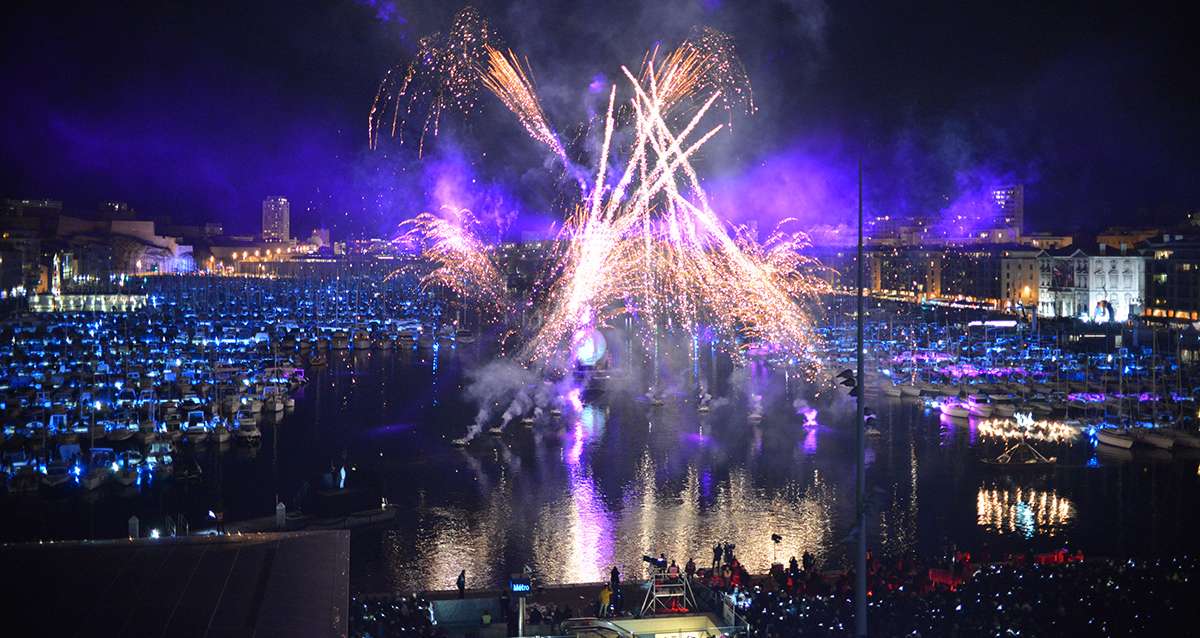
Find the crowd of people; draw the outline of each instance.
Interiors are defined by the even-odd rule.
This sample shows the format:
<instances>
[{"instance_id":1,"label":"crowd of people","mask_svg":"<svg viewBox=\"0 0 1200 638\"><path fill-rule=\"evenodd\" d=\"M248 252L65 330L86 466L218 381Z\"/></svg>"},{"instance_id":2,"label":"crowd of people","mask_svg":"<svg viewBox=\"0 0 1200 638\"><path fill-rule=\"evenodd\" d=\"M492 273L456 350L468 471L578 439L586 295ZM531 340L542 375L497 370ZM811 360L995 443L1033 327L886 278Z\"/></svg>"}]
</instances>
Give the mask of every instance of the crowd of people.
<instances>
[{"instance_id":1,"label":"crowd of people","mask_svg":"<svg viewBox=\"0 0 1200 638\"><path fill-rule=\"evenodd\" d=\"M1114 562L1095 560L1082 561L1059 558L975 565L965 555L958 568L963 578L939 583L911 562L899 561L887 568L880 566L869 581L869 616L872 636L1077 636L1188 635L1195 632L1200 611L1191 601L1197 592L1198 563L1189 559ZM828 578L792 565L782 571L784 587L777 587L779 576L741 597L740 611L755 637L782 638L847 635L854 626L853 584L845 575Z\"/></svg>"},{"instance_id":2,"label":"crowd of people","mask_svg":"<svg viewBox=\"0 0 1200 638\"><path fill-rule=\"evenodd\" d=\"M868 556L868 604L871 635L916 637L1085 635L1094 636L1191 635L1200 624L1200 606L1191 603L1199 592L1200 562L1189 558L1117 561L1090 559L1064 550L1043 554L981 557L953 550L941 561L929 565L907 557L881 561ZM730 595L752 638L789 638L848 635L854 628L854 581L852 572L820 571L811 553L774 566L768 576L751 578L730 549L722 548L712 567L697 570L692 559L681 569L670 560L666 572L701 585L707 596ZM446 634L430 622L429 603L416 595L383 601L351 600L351 636L410 636L422 638L443 638ZM570 608L529 601L525 626L552 632L575 613ZM596 599L597 616L618 616L631 611L620 604L621 578L615 566ZM515 631L515 618L505 618L511 627Z\"/></svg>"},{"instance_id":3,"label":"crowd of people","mask_svg":"<svg viewBox=\"0 0 1200 638\"><path fill-rule=\"evenodd\" d=\"M410 638L447 638L446 632L435 626L432 621L429 602L420 596L414 595L383 599L364 599L352 596L350 602L349 627L349 637L360 637L383 638L391 636L406 636Z\"/></svg>"}]
</instances>

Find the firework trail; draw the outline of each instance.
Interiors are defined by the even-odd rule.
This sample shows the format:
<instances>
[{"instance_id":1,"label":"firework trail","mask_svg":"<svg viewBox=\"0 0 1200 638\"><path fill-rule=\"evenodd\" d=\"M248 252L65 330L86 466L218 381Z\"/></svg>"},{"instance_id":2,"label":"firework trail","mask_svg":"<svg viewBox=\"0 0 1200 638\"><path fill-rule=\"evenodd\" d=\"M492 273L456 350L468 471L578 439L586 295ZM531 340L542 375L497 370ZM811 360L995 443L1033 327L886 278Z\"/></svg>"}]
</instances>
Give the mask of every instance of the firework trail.
<instances>
[{"instance_id":1,"label":"firework trail","mask_svg":"<svg viewBox=\"0 0 1200 638\"><path fill-rule=\"evenodd\" d=\"M690 38L659 61L657 51L647 53L637 75L622 66L626 96L618 100L618 85L611 86L593 182L565 220L558 237L559 250L535 292L543 320L518 355L526 363L551 364L580 330L601 325L621 315L635 316L643 339L650 340L665 326L691 331L711 325L726 343L769 343L794 353L812 352L815 339L812 320L806 308L827 286L816 274L818 263L802 255L809 238L788 220L761 242L746 228L728 228L711 208L691 160L726 125L704 126L704 120L713 108L754 110L751 88L728 35L707 28L694 30ZM493 252L481 241L469 212L452 215L422 215L409 223L409 232L429 244L425 254L435 266L425 280L481 302L498 319L514 307ZM482 42L483 62L472 65L482 85L514 113L531 138L549 147L569 167L571 162L545 115L529 75L516 56ZM630 140L614 149L613 139Z\"/></svg>"},{"instance_id":2,"label":"firework trail","mask_svg":"<svg viewBox=\"0 0 1200 638\"><path fill-rule=\"evenodd\" d=\"M474 300L480 304L481 315L494 321L505 317L511 306L509 294L502 271L491 248L480 239L479 222L470 210L442 207L442 217L425 212L401 224L402 234L394 241L401 244L413 242L424 244L423 257L437 265L434 270L422 278L422 287L442 287L460 297Z\"/></svg>"},{"instance_id":3,"label":"firework trail","mask_svg":"<svg viewBox=\"0 0 1200 638\"><path fill-rule=\"evenodd\" d=\"M666 110L670 110L692 98L716 95L721 106L731 116L736 109L752 115L756 110L751 86L745 69L735 51L732 37L711 27L694 27L686 40L664 57L653 80L658 97ZM649 85L658 54L657 47L644 57L639 76L643 85Z\"/></svg>"},{"instance_id":4,"label":"firework trail","mask_svg":"<svg viewBox=\"0 0 1200 638\"><path fill-rule=\"evenodd\" d=\"M490 46L485 46L488 62L480 71L482 85L496 96L508 109L514 113L531 138L548 146L565 165L571 165L562 144L550 126L537 96L530 76L512 51L502 52Z\"/></svg>"},{"instance_id":5,"label":"firework trail","mask_svg":"<svg viewBox=\"0 0 1200 638\"><path fill-rule=\"evenodd\" d=\"M377 148L380 131L387 130L391 136L403 140L405 124L411 122L419 128L418 139L419 154L423 153L425 139L428 134L437 135L443 113L452 110L468 116L478 109L479 79L477 69L486 62L489 42L494 39L487 21L472 7L466 6L456 15L448 35L436 34L420 39L416 56L411 63L388 71L377 92L369 115L368 130L370 148Z\"/></svg>"}]
</instances>

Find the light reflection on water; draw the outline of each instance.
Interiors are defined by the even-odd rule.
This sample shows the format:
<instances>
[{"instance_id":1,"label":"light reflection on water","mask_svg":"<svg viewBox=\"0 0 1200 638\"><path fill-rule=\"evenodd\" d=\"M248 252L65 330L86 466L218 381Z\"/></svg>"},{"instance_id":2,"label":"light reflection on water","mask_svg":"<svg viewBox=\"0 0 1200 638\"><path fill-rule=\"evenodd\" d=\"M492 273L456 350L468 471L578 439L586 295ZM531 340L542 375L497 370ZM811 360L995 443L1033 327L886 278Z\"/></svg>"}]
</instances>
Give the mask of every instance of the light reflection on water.
<instances>
[{"instance_id":1,"label":"light reflection on water","mask_svg":"<svg viewBox=\"0 0 1200 638\"><path fill-rule=\"evenodd\" d=\"M733 401L701 416L679 393L657 408L634 395L614 393L588 403L572 394L562 417L526 427L515 424L503 437L484 437L465 451L447 445L473 417L474 406L464 405L457 358L443 348L435 376L432 357L422 360L426 386L405 365L326 378L332 412L313 419L359 456L384 448L389 499L406 509L391 528L354 531L351 576L357 589L451 588L460 569L466 569L470 586L495 586L527 564L548 583L603 580L613 564L629 577L645 574L642 554L665 552L681 565L689 558L707 567L714 541L735 542L739 558L757 572L809 550L823 567L842 568L853 514L854 476L851 404L820 407L820 425L806 428L787 397L769 396L762 423L747 423L745 401ZM1104 455L1090 469L1086 462L1096 454L1085 444L1051 446L1046 452L1059 456L1061 468L1044 475L998 477L978 460L1002 452L1004 442L991 440L970 420L954 420L899 399L871 398L881 435L867 440L869 546L885 554L915 552L930 557L950 543L969 549L988 542L995 551L1045 550L1064 543L1112 555L1144 541L1155 547L1192 547L1187 522L1196 523L1196 492L1196 472L1138 471L1139 454L1117 460ZM399 380L380 392L396 410L376 415L345 398L378 372ZM436 410L422 394L433 388L433 375L442 401ZM1167 481L1177 489L1147 490L1150 480ZM772 532L784 536L777 548L770 539ZM382 428L396 423L415 424L413 428Z\"/></svg>"},{"instance_id":2,"label":"light reflection on water","mask_svg":"<svg viewBox=\"0 0 1200 638\"><path fill-rule=\"evenodd\" d=\"M987 487L981 486L978 491L977 504L978 523L982 527L999 534L1019 533L1028 539L1038 533L1053 537L1074 518L1073 505L1069 499L1060 496L1053 490Z\"/></svg>"}]
</instances>

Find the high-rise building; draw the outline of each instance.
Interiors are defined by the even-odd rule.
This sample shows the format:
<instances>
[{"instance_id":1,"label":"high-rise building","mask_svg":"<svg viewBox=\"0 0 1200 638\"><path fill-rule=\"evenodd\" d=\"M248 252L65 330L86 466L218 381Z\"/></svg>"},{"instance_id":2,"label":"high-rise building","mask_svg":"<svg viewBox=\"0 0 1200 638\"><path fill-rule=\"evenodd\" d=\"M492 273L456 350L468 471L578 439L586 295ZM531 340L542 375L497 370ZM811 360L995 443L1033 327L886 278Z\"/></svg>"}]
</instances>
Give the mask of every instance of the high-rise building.
<instances>
[{"instance_id":1,"label":"high-rise building","mask_svg":"<svg viewBox=\"0 0 1200 638\"><path fill-rule=\"evenodd\" d=\"M270 197L262 201L262 239L267 242L282 242L290 240L290 206L288 200L284 197Z\"/></svg>"},{"instance_id":2,"label":"high-rise building","mask_svg":"<svg viewBox=\"0 0 1200 638\"><path fill-rule=\"evenodd\" d=\"M1024 229L1023 223L1024 217L1024 187L1020 184L997 187L992 192L992 196L1002 215L1003 225L1007 227L1016 228L1019 235Z\"/></svg>"}]
</instances>

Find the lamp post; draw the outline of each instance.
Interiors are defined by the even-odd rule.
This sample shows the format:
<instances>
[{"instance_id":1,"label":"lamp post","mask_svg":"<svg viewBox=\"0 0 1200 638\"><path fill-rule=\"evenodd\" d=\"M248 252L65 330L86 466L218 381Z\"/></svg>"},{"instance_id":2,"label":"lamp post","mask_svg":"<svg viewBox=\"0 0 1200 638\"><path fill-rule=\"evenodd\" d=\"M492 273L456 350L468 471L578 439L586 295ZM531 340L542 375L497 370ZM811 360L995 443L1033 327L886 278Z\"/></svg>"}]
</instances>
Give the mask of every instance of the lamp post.
<instances>
[{"instance_id":1,"label":"lamp post","mask_svg":"<svg viewBox=\"0 0 1200 638\"><path fill-rule=\"evenodd\" d=\"M858 164L858 196L857 265L857 309L856 324L857 340L856 344L857 378L855 435L856 439L856 519L855 523L857 531L855 558L855 636L862 638L867 637L866 572L865 460L864 383L864 270L862 180L862 161L860 157Z\"/></svg>"}]
</instances>

